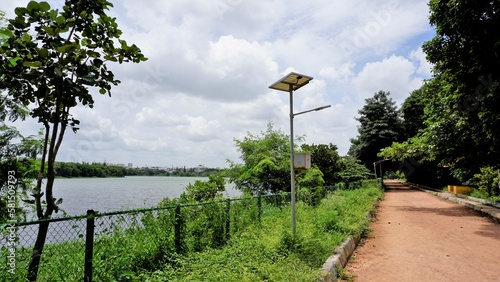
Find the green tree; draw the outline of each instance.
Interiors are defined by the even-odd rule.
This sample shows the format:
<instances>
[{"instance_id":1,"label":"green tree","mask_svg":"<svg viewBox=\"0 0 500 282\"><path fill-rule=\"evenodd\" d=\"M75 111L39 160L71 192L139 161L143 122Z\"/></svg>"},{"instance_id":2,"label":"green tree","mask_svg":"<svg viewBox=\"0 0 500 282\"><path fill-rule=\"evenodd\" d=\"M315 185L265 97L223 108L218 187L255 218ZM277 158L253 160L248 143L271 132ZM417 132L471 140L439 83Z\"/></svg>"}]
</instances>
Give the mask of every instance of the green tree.
<instances>
[{"instance_id":1,"label":"green tree","mask_svg":"<svg viewBox=\"0 0 500 282\"><path fill-rule=\"evenodd\" d=\"M439 80L432 78L424 83L422 87L412 92L410 96L405 100L402 106L401 111L403 115L403 123L405 130L404 135L407 141L399 142L393 142L391 146L383 149L378 155L381 159L391 159L393 164L398 164L397 169L403 173L408 181L434 186L446 185L449 180L449 166L440 164L439 158L450 151L446 143L450 142L453 143L453 139L457 133L452 126L452 121L441 122L435 119L447 115L443 113L444 109L439 97L438 97L444 88L444 84ZM430 113L434 111L442 113L435 117Z\"/></svg>"},{"instance_id":2,"label":"green tree","mask_svg":"<svg viewBox=\"0 0 500 282\"><path fill-rule=\"evenodd\" d=\"M424 114L425 102L424 96L425 86L423 86L416 90L412 91L409 97L407 97L401 107L401 112L403 121L404 133L404 137L408 138L412 137L417 136L420 130L425 128L425 118Z\"/></svg>"},{"instance_id":3,"label":"green tree","mask_svg":"<svg viewBox=\"0 0 500 282\"><path fill-rule=\"evenodd\" d=\"M8 37L6 34L5 29L6 25L5 12L1 10L0 11L0 46L2 46L6 41Z\"/></svg>"},{"instance_id":4,"label":"green tree","mask_svg":"<svg viewBox=\"0 0 500 282\"><path fill-rule=\"evenodd\" d=\"M434 64L434 70L436 74L444 74L449 75L464 83L474 91L480 83L480 77L487 79L490 74L496 83L500 77L500 71L498 67L500 56L498 52L500 36L497 29L500 24L500 1L496 0L488 1L443 0L431 0L429 4L430 12L429 20L431 25L435 27L436 34L434 38L424 44L423 49L429 61Z\"/></svg>"},{"instance_id":5,"label":"green tree","mask_svg":"<svg viewBox=\"0 0 500 282\"><path fill-rule=\"evenodd\" d=\"M36 158L40 150L40 144L39 136L31 136L25 137L13 126L8 126L4 121L14 122L19 119L24 120L28 112L27 108L21 104L15 102L2 92L0 92L0 198L0 223L4 223L9 220L20 221L26 218L25 210L21 207L21 202L29 200L28 193L36 176L37 168ZM6 30L5 12L0 11L0 46L4 45L8 38ZM0 78L2 77L2 73L0 73Z\"/></svg>"},{"instance_id":6,"label":"green tree","mask_svg":"<svg viewBox=\"0 0 500 282\"><path fill-rule=\"evenodd\" d=\"M38 172L38 163L36 158L41 148L41 144L40 136L33 136L23 137L15 127L9 126L0 121L0 219L0 223L5 223L9 221L19 221L26 220L26 215L21 203L24 201L29 202L29 193Z\"/></svg>"},{"instance_id":7,"label":"green tree","mask_svg":"<svg viewBox=\"0 0 500 282\"><path fill-rule=\"evenodd\" d=\"M339 148L331 143L327 145L325 144L320 144L316 145L314 144L310 145L304 144L300 146L302 150L311 154L311 163L314 165L322 172L324 181L327 186L333 185L341 181L338 174L340 171L340 157L337 151Z\"/></svg>"},{"instance_id":8,"label":"green tree","mask_svg":"<svg viewBox=\"0 0 500 282\"><path fill-rule=\"evenodd\" d=\"M373 177L373 173L369 170L358 160L352 157L346 156L347 157L342 157L340 161L341 169L339 173L339 177L341 178L341 181L347 184L351 182L359 181L368 179Z\"/></svg>"},{"instance_id":9,"label":"green tree","mask_svg":"<svg viewBox=\"0 0 500 282\"><path fill-rule=\"evenodd\" d=\"M417 127L418 133L407 126L407 141L394 144L382 152L380 156L404 161L410 169L413 177L426 176L420 180L434 179L436 184L441 185L475 181L473 176L490 167L498 167L500 155L500 113L498 109L500 98L498 91L500 72L497 66L500 62L500 35L497 31L500 21L500 1L431 0L429 4L430 10L430 22L436 29L436 37L422 45L429 61L434 64L434 77L425 83L422 88L412 94L405 102L407 109L420 111L423 104L422 127L418 127L418 119L411 119Z\"/></svg>"},{"instance_id":10,"label":"green tree","mask_svg":"<svg viewBox=\"0 0 500 282\"><path fill-rule=\"evenodd\" d=\"M194 184L189 184L186 188L186 190L181 197L185 202L203 202L215 199L222 196L225 189L225 185L226 183L223 177L219 174L210 175L208 181L204 181L196 180Z\"/></svg>"},{"instance_id":11,"label":"green tree","mask_svg":"<svg viewBox=\"0 0 500 282\"><path fill-rule=\"evenodd\" d=\"M0 47L0 70L2 74L0 82L0 90L6 90L10 99L17 103L30 106L30 115L44 126L44 142L41 157L41 166L36 187L33 192L38 219L50 218L53 213L59 211L58 204L63 200L57 200L53 193L56 157L68 126L76 133L79 122L71 114L71 109L79 105L93 107L94 102L90 89L97 88L101 94L109 94L112 87L120 82L107 67L107 62L138 62L146 60L139 48L120 39L122 33L118 28L115 20L105 13L113 5L105 0L66 0L62 10L52 9L48 3L32 1L25 7L20 7L15 10L16 17L10 21L5 34L8 38L6 43ZM37 276L38 268L48 228L48 223L41 223L33 251L28 273L28 280L35 281ZM42 193L42 175L47 168L47 180Z\"/></svg>"},{"instance_id":12,"label":"green tree","mask_svg":"<svg viewBox=\"0 0 500 282\"><path fill-rule=\"evenodd\" d=\"M229 160L230 166L230 172L228 172L231 182L235 183L237 188L244 192L255 194L264 193L275 193L281 191L289 191L290 185L290 148L289 136L285 135L281 130L275 130L272 123L268 123L267 130L258 135L248 133L243 140L235 140L236 146L241 153L242 164L238 164ZM299 137L297 141L303 140Z\"/></svg>"},{"instance_id":13,"label":"green tree","mask_svg":"<svg viewBox=\"0 0 500 282\"><path fill-rule=\"evenodd\" d=\"M402 135L404 131L400 114L394 102L389 96L390 92L379 91L371 98L365 99L365 105L358 112L360 116L357 120L360 124L357 138L351 139L351 146L347 154L359 160L368 168L372 167L373 162L378 160L377 154L384 148L390 146L393 142L400 141Z\"/></svg>"},{"instance_id":14,"label":"green tree","mask_svg":"<svg viewBox=\"0 0 500 282\"><path fill-rule=\"evenodd\" d=\"M500 113L498 109L500 98L498 91L500 83L500 70L498 66L500 62L500 35L497 30L500 23L500 1L431 0L429 4L430 10L430 23L436 28L436 37L422 45L429 61L434 64L435 79L441 86L434 94L432 107L426 106L428 128L437 133L447 148L437 147L439 158L442 164L451 167L454 176L463 181L473 176L474 172L478 172L478 167L496 166L500 157Z\"/></svg>"},{"instance_id":15,"label":"green tree","mask_svg":"<svg viewBox=\"0 0 500 282\"><path fill-rule=\"evenodd\" d=\"M309 169L307 169L303 175L297 181L300 198L303 202L312 206L317 206L321 201L324 195L324 185L325 187L324 174L315 165Z\"/></svg>"}]
</instances>

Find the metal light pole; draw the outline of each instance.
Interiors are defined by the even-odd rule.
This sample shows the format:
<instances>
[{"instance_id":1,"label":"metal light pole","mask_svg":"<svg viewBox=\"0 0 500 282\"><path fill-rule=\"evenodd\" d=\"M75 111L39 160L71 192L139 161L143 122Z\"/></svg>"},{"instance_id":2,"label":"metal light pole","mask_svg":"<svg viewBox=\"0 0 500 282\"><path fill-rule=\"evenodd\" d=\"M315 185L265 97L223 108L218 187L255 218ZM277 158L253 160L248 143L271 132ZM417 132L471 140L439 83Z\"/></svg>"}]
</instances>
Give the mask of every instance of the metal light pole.
<instances>
[{"instance_id":1,"label":"metal light pole","mask_svg":"<svg viewBox=\"0 0 500 282\"><path fill-rule=\"evenodd\" d=\"M289 84L289 99L290 111L289 115L290 119L290 176L291 198L291 203L292 225L292 233L295 238L296 232L296 200L295 181L294 158L294 140L293 136L294 132L293 121L294 117L293 110L293 88L292 84Z\"/></svg>"},{"instance_id":2,"label":"metal light pole","mask_svg":"<svg viewBox=\"0 0 500 282\"><path fill-rule=\"evenodd\" d=\"M296 90L309 83L313 78L308 76L303 75L292 72L286 76L269 86L269 88L281 91L285 91L289 93L290 107L290 176L291 198L292 227L292 233L294 237L296 234L296 197L295 180L294 157L294 133L293 120L295 116L314 111L318 111L330 107L330 105L324 106L294 114L293 111L293 91Z\"/></svg>"},{"instance_id":3,"label":"metal light pole","mask_svg":"<svg viewBox=\"0 0 500 282\"><path fill-rule=\"evenodd\" d=\"M380 165L380 169L381 183L381 187L384 187L383 182L383 178L382 163L386 161L388 161L391 159L382 159L384 160L380 160L373 163L374 166L375 176L377 179L377 175L376 166L377 164Z\"/></svg>"}]
</instances>

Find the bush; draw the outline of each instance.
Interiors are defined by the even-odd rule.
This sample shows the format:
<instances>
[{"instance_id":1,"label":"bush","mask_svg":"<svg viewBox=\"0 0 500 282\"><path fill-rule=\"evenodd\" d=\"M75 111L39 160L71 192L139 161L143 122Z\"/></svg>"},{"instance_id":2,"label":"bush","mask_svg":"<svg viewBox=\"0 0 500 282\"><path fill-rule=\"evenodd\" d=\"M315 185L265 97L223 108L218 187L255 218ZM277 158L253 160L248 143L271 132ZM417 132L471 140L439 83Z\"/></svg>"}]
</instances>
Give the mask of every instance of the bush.
<instances>
[{"instance_id":1,"label":"bush","mask_svg":"<svg viewBox=\"0 0 500 282\"><path fill-rule=\"evenodd\" d=\"M298 180L298 184L299 190L300 200L309 205L313 206L317 206L320 202L324 195L324 191L323 187L325 182L323 179L323 174L318 168L314 167L307 170L303 177Z\"/></svg>"},{"instance_id":2,"label":"bush","mask_svg":"<svg viewBox=\"0 0 500 282\"><path fill-rule=\"evenodd\" d=\"M494 195L499 195L499 171L497 168L490 166L480 168L480 173L474 175L474 177L468 181L468 184L471 185L477 186L478 192L480 192L475 194L485 194L489 197L496 196Z\"/></svg>"},{"instance_id":3,"label":"bush","mask_svg":"<svg viewBox=\"0 0 500 282\"><path fill-rule=\"evenodd\" d=\"M365 215L382 192L373 181L370 188L365 182L358 190L338 190L321 200L316 207L297 201L297 236L291 234L291 211L283 203L288 194L258 198L244 198L238 201L224 200L213 203L185 204L181 207L180 199L162 201L165 209L126 214L104 216L96 218L97 233L94 243L94 280L99 281L319 281L321 266L337 246L350 235L368 230L368 220ZM83 272L84 240L48 244L44 250L43 262L39 278L44 281L66 280L73 281L80 279ZM19 271L27 269L26 260L30 253L31 248L22 248L17 254ZM10 279L0 270L0 281L24 281L23 273L14 280ZM226 220L229 211L231 221L229 227Z\"/></svg>"}]
</instances>

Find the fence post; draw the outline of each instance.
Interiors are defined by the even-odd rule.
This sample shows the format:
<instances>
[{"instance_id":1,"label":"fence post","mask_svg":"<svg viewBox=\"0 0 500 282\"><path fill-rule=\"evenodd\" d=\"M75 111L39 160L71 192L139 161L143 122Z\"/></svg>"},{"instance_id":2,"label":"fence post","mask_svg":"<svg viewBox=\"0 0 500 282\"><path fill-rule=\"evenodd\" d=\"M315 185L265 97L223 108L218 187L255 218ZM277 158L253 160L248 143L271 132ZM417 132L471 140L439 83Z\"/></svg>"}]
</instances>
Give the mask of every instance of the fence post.
<instances>
[{"instance_id":1,"label":"fence post","mask_svg":"<svg viewBox=\"0 0 500 282\"><path fill-rule=\"evenodd\" d=\"M86 240L85 250L84 279L85 282L92 282L92 275L93 269L92 271L93 250L94 236L95 218L95 214L94 210L87 210L87 217Z\"/></svg>"},{"instance_id":2,"label":"fence post","mask_svg":"<svg viewBox=\"0 0 500 282\"><path fill-rule=\"evenodd\" d=\"M175 248L177 253L181 253L182 249L182 242L181 235L182 237L181 231L182 225L181 210L181 206L182 205L178 204L176 206L175 213L174 232L174 236Z\"/></svg>"},{"instance_id":3,"label":"fence post","mask_svg":"<svg viewBox=\"0 0 500 282\"><path fill-rule=\"evenodd\" d=\"M231 203L229 198L227 199L226 208L226 237L225 235L226 242L229 241L230 237L230 207Z\"/></svg>"},{"instance_id":4,"label":"fence post","mask_svg":"<svg viewBox=\"0 0 500 282\"><path fill-rule=\"evenodd\" d=\"M258 221L261 222L262 206L262 195L259 191L258 196Z\"/></svg>"}]
</instances>

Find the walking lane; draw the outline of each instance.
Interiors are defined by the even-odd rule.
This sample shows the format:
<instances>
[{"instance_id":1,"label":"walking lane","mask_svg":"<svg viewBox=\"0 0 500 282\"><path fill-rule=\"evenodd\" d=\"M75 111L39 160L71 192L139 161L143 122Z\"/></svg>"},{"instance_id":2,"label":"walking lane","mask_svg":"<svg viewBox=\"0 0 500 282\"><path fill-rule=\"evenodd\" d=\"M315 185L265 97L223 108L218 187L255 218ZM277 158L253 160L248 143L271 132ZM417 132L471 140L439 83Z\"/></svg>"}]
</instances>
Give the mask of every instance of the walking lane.
<instances>
[{"instance_id":1,"label":"walking lane","mask_svg":"<svg viewBox=\"0 0 500 282\"><path fill-rule=\"evenodd\" d=\"M377 210L377 219L372 225L373 230L370 236L360 244L346 267L346 272L354 277L354 281L492 281L500 281L500 225L478 215L475 211L424 192L407 187L396 181L386 180L387 191Z\"/></svg>"}]
</instances>

